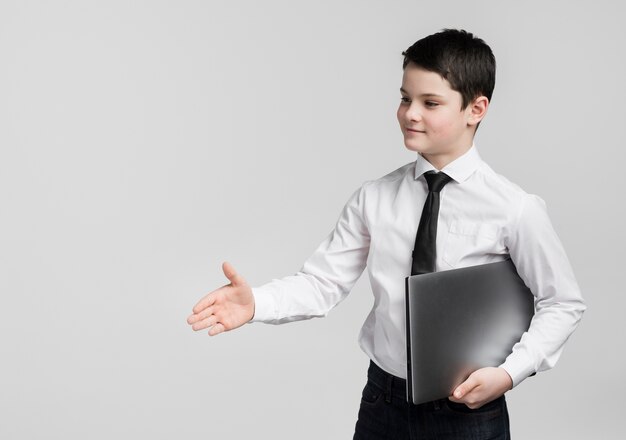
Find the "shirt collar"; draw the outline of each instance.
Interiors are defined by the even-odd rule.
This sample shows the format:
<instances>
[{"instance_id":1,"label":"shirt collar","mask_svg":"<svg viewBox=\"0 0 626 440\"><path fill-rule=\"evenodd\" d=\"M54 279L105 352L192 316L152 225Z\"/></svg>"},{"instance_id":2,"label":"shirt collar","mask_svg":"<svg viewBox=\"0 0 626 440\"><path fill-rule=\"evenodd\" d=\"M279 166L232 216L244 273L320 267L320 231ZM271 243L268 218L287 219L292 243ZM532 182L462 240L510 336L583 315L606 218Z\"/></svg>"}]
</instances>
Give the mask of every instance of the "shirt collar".
<instances>
[{"instance_id":1,"label":"shirt collar","mask_svg":"<svg viewBox=\"0 0 626 440\"><path fill-rule=\"evenodd\" d=\"M482 159L479 154L477 149L473 143L469 150L459 157L445 166L441 171L445 173L458 183L465 181L482 163ZM438 170L420 154L418 153L417 159L415 163L415 179L417 179L426 172L432 170L438 173Z\"/></svg>"}]
</instances>

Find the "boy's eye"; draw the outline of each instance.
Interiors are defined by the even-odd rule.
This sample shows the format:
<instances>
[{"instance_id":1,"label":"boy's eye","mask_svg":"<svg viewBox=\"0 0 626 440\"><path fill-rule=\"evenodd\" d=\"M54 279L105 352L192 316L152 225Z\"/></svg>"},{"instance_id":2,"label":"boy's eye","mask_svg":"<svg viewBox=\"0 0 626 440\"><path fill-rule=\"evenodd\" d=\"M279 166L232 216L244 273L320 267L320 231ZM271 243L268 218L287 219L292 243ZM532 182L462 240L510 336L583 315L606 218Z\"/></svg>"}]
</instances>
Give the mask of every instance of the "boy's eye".
<instances>
[{"instance_id":1,"label":"boy's eye","mask_svg":"<svg viewBox=\"0 0 626 440\"><path fill-rule=\"evenodd\" d=\"M410 100L406 97L401 97L401 102L406 103L410 102L408 101Z\"/></svg>"},{"instance_id":2,"label":"boy's eye","mask_svg":"<svg viewBox=\"0 0 626 440\"><path fill-rule=\"evenodd\" d=\"M435 107L439 105L439 103L431 101L428 101L425 103L427 107Z\"/></svg>"}]
</instances>

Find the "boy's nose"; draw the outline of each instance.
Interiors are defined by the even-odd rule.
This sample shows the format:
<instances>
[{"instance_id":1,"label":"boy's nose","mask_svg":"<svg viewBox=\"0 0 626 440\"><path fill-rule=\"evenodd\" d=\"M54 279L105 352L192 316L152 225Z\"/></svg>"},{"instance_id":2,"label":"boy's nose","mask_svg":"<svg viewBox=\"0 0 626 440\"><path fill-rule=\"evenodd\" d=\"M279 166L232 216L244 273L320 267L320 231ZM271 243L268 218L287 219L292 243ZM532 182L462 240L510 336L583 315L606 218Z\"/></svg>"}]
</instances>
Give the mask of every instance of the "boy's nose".
<instances>
[{"instance_id":1,"label":"boy's nose","mask_svg":"<svg viewBox=\"0 0 626 440\"><path fill-rule=\"evenodd\" d=\"M408 121L421 121L421 113L417 107L412 105L408 109L405 115Z\"/></svg>"}]
</instances>

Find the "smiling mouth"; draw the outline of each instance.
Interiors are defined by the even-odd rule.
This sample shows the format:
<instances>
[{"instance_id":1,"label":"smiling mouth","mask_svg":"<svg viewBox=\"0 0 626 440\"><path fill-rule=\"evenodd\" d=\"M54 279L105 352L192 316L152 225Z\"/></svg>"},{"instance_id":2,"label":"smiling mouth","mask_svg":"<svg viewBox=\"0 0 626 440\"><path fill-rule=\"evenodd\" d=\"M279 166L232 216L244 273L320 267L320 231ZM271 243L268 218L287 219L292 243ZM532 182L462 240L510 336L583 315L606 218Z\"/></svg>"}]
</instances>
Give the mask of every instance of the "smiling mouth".
<instances>
[{"instance_id":1,"label":"smiling mouth","mask_svg":"<svg viewBox=\"0 0 626 440\"><path fill-rule=\"evenodd\" d=\"M410 132L421 133L425 133L424 131L416 130L407 128L406 130Z\"/></svg>"}]
</instances>

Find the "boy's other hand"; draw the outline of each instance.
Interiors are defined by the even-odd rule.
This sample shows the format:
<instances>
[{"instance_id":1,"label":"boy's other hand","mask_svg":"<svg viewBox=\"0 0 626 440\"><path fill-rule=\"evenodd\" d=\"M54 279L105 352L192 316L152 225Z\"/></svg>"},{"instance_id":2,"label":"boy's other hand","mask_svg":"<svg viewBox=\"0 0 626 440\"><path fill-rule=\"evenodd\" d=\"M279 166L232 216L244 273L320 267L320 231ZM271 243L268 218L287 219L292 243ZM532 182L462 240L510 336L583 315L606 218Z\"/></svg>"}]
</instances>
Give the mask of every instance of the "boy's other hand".
<instances>
[{"instance_id":1,"label":"boy's other hand","mask_svg":"<svg viewBox=\"0 0 626 440\"><path fill-rule=\"evenodd\" d=\"M188 317L187 322L196 331L211 327L208 333L211 336L240 327L252 319L255 309L254 297L251 288L244 279L238 274L230 263L224 261L222 268L225 275L229 280L230 284L225 285L203 297L193 308L193 314Z\"/></svg>"},{"instance_id":2,"label":"boy's other hand","mask_svg":"<svg viewBox=\"0 0 626 440\"><path fill-rule=\"evenodd\" d=\"M486 367L474 371L468 378L468 379L457 387L449 398L452 402L463 403L471 409L476 409L497 398L512 388L512 380L508 373L503 368L497 367Z\"/></svg>"}]
</instances>

